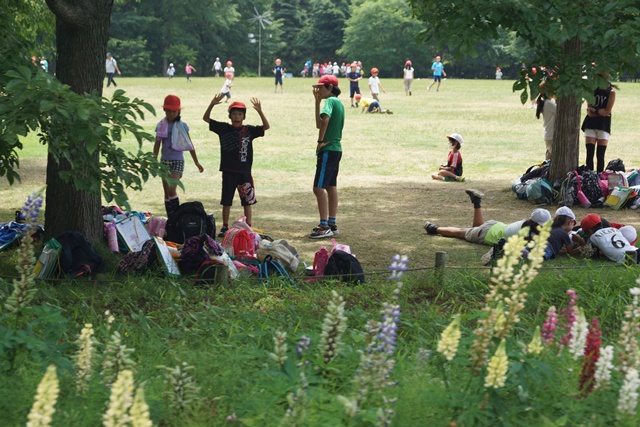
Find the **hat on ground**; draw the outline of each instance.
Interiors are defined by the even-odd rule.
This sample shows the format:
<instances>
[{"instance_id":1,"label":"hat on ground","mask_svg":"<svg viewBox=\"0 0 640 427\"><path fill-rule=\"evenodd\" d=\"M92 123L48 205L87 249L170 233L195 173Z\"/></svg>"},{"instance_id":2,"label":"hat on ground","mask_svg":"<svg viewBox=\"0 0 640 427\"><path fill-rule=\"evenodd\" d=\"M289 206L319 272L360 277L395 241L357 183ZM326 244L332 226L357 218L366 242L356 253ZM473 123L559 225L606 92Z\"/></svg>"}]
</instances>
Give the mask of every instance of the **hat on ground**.
<instances>
[{"instance_id":1,"label":"hat on ground","mask_svg":"<svg viewBox=\"0 0 640 427\"><path fill-rule=\"evenodd\" d=\"M637 230L632 226L631 225L628 225L624 226L619 229L624 238L631 244L629 245L635 246L635 244L638 238Z\"/></svg>"},{"instance_id":2,"label":"hat on ground","mask_svg":"<svg viewBox=\"0 0 640 427\"><path fill-rule=\"evenodd\" d=\"M180 98L174 95L167 95L164 100L163 109L169 110L172 111L179 111L181 107L181 103Z\"/></svg>"},{"instance_id":3,"label":"hat on ground","mask_svg":"<svg viewBox=\"0 0 640 427\"><path fill-rule=\"evenodd\" d=\"M371 69L371 74L374 74L379 72L379 70L378 69L374 67L374 68Z\"/></svg>"},{"instance_id":4,"label":"hat on ground","mask_svg":"<svg viewBox=\"0 0 640 427\"><path fill-rule=\"evenodd\" d=\"M321 77L320 78L317 84L312 86L319 87L317 86L322 86L326 84L330 84L337 87L339 82L338 81L337 77L336 77L332 75L325 75Z\"/></svg>"},{"instance_id":5,"label":"hat on ground","mask_svg":"<svg viewBox=\"0 0 640 427\"><path fill-rule=\"evenodd\" d=\"M458 141L462 146L463 142L463 138L460 134L456 133L451 133L453 134L447 135L448 140L450 138L456 139L454 140Z\"/></svg>"},{"instance_id":6,"label":"hat on ground","mask_svg":"<svg viewBox=\"0 0 640 427\"><path fill-rule=\"evenodd\" d=\"M355 97L356 100L360 100L362 97L362 95L360 94L356 94Z\"/></svg>"},{"instance_id":7,"label":"hat on ground","mask_svg":"<svg viewBox=\"0 0 640 427\"><path fill-rule=\"evenodd\" d=\"M596 214L592 213L587 215L582 219L580 225L583 230L588 230L597 225L601 223L601 218Z\"/></svg>"},{"instance_id":8,"label":"hat on ground","mask_svg":"<svg viewBox=\"0 0 640 427\"><path fill-rule=\"evenodd\" d=\"M533 210L530 218L537 224L543 226L547 221L551 220L551 215L549 211L545 209L539 208L534 210Z\"/></svg>"},{"instance_id":9,"label":"hat on ground","mask_svg":"<svg viewBox=\"0 0 640 427\"><path fill-rule=\"evenodd\" d=\"M566 216L574 220L576 219L575 215L571 209L568 207L564 206L559 208L558 208L555 213L555 217L562 215Z\"/></svg>"},{"instance_id":10,"label":"hat on ground","mask_svg":"<svg viewBox=\"0 0 640 427\"><path fill-rule=\"evenodd\" d=\"M246 105L243 103L238 101L234 101L229 105L228 110L229 112L234 109L238 109L243 110L246 112Z\"/></svg>"}]
</instances>

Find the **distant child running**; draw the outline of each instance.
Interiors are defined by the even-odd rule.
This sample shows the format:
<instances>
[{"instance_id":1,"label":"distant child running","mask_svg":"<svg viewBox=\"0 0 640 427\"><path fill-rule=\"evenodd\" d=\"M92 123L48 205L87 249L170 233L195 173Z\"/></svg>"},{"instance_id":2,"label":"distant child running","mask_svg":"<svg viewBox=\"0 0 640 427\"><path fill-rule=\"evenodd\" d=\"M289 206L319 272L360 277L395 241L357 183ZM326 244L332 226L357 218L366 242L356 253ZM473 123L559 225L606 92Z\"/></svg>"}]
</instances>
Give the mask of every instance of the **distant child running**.
<instances>
[{"instance_id":1,"label":"distant child running","mask_svg":"<svg viewBox=\"0 0 640 427\"><path fill-rule=\"evenodd\" d=\"M185 68L185 69L187 81L190 82L191 82L191 77L192 73L197 71L188 61Z\"/></svg>"},{"instance_id":2,"label":"distant child running","mask_svg":"<svg viewBox=\"0 0 640 427\"><path fill-rule=\"evenodd\" d=\"M381 90L386 93L386 92L379 80L378 75L379 70L376 68L371 68L371 76L369 79L369 86L371 95L375 100L379 101L379 91Z\"/></svg>"},{"instance_id":3,"label":"distant child running","mask_svg":"<svg viewBox=\"0 0 640 427\"><path fill-rule=\"evenodd\" d=\"M317 159L313 190L317 203L320 219L319 225L312 230L308 237L315 239L330 237L338 234L337 221L338 198L337 181L342 154L341 141L344 122L344 108L341 101L337 98L341 92L338 86L338 79L332 75L326 75L319 78L317 85L313 85L313 93L315 100L315 107L316 127L319 131L316 149ZM323 108L320 108L321 99L325 100Z\"/></svg>"},{"instance_id":4,"label":"distant child running","mask_svg":"<svg viewBox=\"0 0 640 427\"><path fill-rule=\"evenodd\" d=\"M361 113L368 112L366 113L393 114L392 110L386 110L382 109L379 102L371 98L363 98L359 93L355 97L356 101L361 107Z\"/></svg>"},{"instance_id":5,"label":"distant child running","mask_svg":"<svg viewBox=\"0 0 640 427\"><path fill-rule=\"evenodd\" d=\"M283 75L286 71L286 67L282 67L281 64L281 60L276 58L275 62L275 66L273 69L273 73L275 77L275 86L274 93L276 93L278 84L280 85L281 93L283 93Z\"/></svg>"},{"instance_id":6,"label":"distant child running","mask_svg":"<svg viewBox=\"0 0 640 427\"><path fill-rule=\"evenodd\" d=\"M434 82L428 87L429 92L433 85L437 83L436 91L440 91L439 90L443 76L446 77L446 73L444 70L444 66L441 61L441 57L438 55L435 59L434 63L432 64L431 69L433 73Z\"/></svg>"},{"instance_id":7,"label":"distant child running","mask_svg":"<svg viewBox=\"0 0 640 427\"><path fill-rule=\"evenodd\" d=\"M454 181L463 182L465 181L463 175L462 157L460 151L463 140L462 136L457 133L451 133L453 134L446 136L449 141L450 151L448 155L447 164L441 165L438 172L431 175L434 180Z\"/></svg>"},{"instance_id":8,"label":"distant child running","mask_svg":"<svg viewBox=\"0 0 640 427\"><path fill-rule=\"evenodd\" d=\"M166 117L159 122L156 127L156 139L153 152L155 158L157 159L161 146L161 163L165 165L169 168L169 178L178 179L182 177L184 169L184 160L183 151L174 150L172 145L173 139L173 132L176 126L182 126L188 135L189 128L181 119L180 115L181 103L180 98L174 95L169 95L165 97L163 107ZM164 199L167 216L170 217L176 212L180 204L175 185L170 185L167 181L163 179ZM200 173L203 173L203 168L199 162L195 149L189 151L194 162Z\"/></svg>"},{"instance_id":9,"label":"distant child running","mask_svg":"<svg viewBox=\"0 0 640 427\"><path fill-rule=\"evenodd\" d=\"M175 68L173 63L170 63L166 73L169 79L172 79L175 74Z\"/></svg>"},{"instance_id":10,"label":"distant child running","mask_svg":"<svg viewBox=\"0 0 640 427\"><path fill-rule=\"evenodd\" d=\"M225 81L221 89L221 95L226 97L225 103L227 103L230 98L231 98L230 89L233 85L233 75L230 73L226 73L225 76Z\"/></svg>"},{"instance_id":11,"label":"distant child running","mask_svg":"<svg viewBox=\"0 0 640 427\"><path fill-rule=\"evenodd\" d=\"M544 256L545 260L553 259L565 253L572 255L576 255L581 253L581 248L585 243L583 239L579 235L572 232L573 227L576 225L576 216L570 208L563 206L556 210L550 234Z\"/></svg>"},{"instance_id":12,"label":"distant child running","mask_svg":"<svg viewBox=\"0 0 640 427\"><path fill-rule=\"evenodd\" d=\"M252 205L257 203L253 179L251 172L253 159L253 139L263 136L270 126L262 110L260 102L257 98L252 98L251 102L262 121L262 126L255 126L243 125L247 109L244 103L236 101L229 106L228 111L231 123L219 122L209 117L214 106L220 103L224 95L219 93L212 99L203 116L203 120L209 124L209 130L219 135L221 153L220 164L220 170L222 174L222 195L220 203L223 207L222 213L223 219L223 225L217 237L223 237L229 227L230 211L235 193L237 188L248 226L252 225Z\"/></svg>"}]
</instances>

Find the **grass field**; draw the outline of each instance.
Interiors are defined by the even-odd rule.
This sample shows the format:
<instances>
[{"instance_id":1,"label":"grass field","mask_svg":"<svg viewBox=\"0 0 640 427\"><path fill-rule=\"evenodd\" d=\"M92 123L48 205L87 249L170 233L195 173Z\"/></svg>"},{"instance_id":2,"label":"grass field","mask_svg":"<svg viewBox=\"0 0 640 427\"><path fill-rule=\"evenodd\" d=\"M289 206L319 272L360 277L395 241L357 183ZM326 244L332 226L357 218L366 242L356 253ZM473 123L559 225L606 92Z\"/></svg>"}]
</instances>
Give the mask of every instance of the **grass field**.
<instances>
[{"instance_id":1,"label":"grass field","mask_svg":"<svg viewBox=\"0 0 640 427\"><path fill-rule=\"evenodd\" d=\"M600 318L603 345L616 343L638 268L623 268L608 262L589 262L578 259L550 262L527 289L527 302L508 340L509 367L507 384L496 390L484 385L485 372L472 374L468 357L489 285L489 270L477 268L487 247L426 235L422 227L426 218L440 224L464 226L471 224L472 208L463 189L474 186L486 192L485 215L508 222L528 216L533 206L515 198L510 189L512 180L543 157L542 125L504 81L471 81L448 79L439 93L425 91L429 81L415 81L412 97L405 97L401 80L383 80L382 106L394 110L394 115L368 115L347 107L344 137L344 154L340 176L339 243L349 244L367 272L386 271L360 287L331 282L298 282L297 289L277 280L264 287L249 279L237 280L231 289L196 289L190 280L165 280L153 275L123 277L106 272L93 281L37 282L35 298L17 317L4 305L14 289L8 277L0 276L0 412L3 426L23 426L46 365L57 365L61 392L53 419L53 426L100 426L112 388L106 385L97 363L109 360L105 344L118 331L126 348L131 349L136 385L143 385L155 426L245 425L376 426L377 408L390 406L371 388L357 415L348 418L338 396L351 396L361 391L355 383L370 338L368 320L380 320L384 302L397 302L400 313L392 377L374 377L385 396L397 398L392 426L494 425L638 425L638 415L618 417L616 410L622 375L614 372L612 386L579 399L578 380L582 361L555 347L536 357L522 352L552 305L560 311L567 306L566 289L576 289L587 319ZM305 237L318 220L312 188L316 134L310 80L286 79L286 93L273 94L272 79L238 78L232 92L234 101L259 97L272 128L255 143L254 173L259 201L254 212L254 225L277 238L286 238L309 264L322 242ZM220 79L129 79L117 79L120 87L160 108L165 95L172 93L182 97L183 112L205 171L201 176L187 159L182 200L200 200L219 218L220 185L218 140L200 119L205 108L222 83ZM634 145L640 104L640 85L622 84L617 100L609 158L621 157L627 166L640 166L640 154ZM30 192L44 185L46 153L34 137L26 140L21 159L22 184L0 186L0 221L10 219ZM320 328L334 289L345 299L343 349L333 361L324 363ZM89 321L96 328L95 373L85 394L77 391L74 365L78 333ZM447 157L445 134L459 131L464 137L465 183L432 182L430 175ZM160 366L172 367L184 362L193 368L187 371L200 389L184 409L175 408ZM450 361L436 351L438 338L454 314L461 316L462 336L457 357ZM144 192L129 194L133 209L164 214L161 182L149 182ZM386 268L395 252L408 255L411 263L396 301ZM277 332L287 332L288 360L280 367L270 357ZM606 218L640 226L638 211L600 211ZM450 268L441 274L424 268L433 266L435 250L447 252ZM0 253L0 267L15 277L16 249ZM311 348L302 356L295 354L299 338L311 337ZM159 117L149 117L143 123L151 133ZM117 256L106 254L109 267L115 270ZM214 117L226 120L222 105L214 110ZM257 123L257 113L249 111L247 124ZM560 320L557 341L565 333ZM489 352L493 353L500 340L494 339ZM296 417L284 414L296 408ZM289 393L301 393L292 401ZM241 214L237 205L231 215ZM107 309L115 318L109 323Z\"/></svg>"},{"instance_id":2,"label":"grass field","mask_svg":"<svg viewBox=\"0 0 640 427\"><path fill-rule=\"evenodd\" d=\"M456 265L477 265L485 248L464 242L424 236L423 223L428 219L442 225L469 226L473 211L463 190L472 186L486 192L485 217L507 222L527 217L533 206L515 198L510 191L511 182L529 166L543 159L542 121L535 119L534 110L520 104L518 94L512 93L510 81L464 80L449 79L443 82L440 92L426 90L431 80L415 80L412 97L406 96L400 79L381 80L387 92L381 94L382 107L392 109L395 115L371 115L349 108L348 85L341 79L343 93L340 98L347 108L343 140L344 155L339 178L340 204L338 216L341 243L349 244L368 270L380 270L393 253L405 253L419 265L433 265L433 251L447 250L449 263ZM255 152L253 172L259 201L254 210L254 225L276 238L286 238L300 251L307 262L322 243L305 237L318 221L316 203L311 190L315 163L314 149L317 138L311 89L312 79L285 79L285 94L273 93L272 78L239 78L232 89L232 99L249 103L250 97L259 97L271 126L265 137L254 141ZM180 194L181 201L198 200L219 220L221 179L218 171L219 151L217 136L209 131L201 117L209 101L222 85L222 78L193 78L192 84L181 78L119 78L118 83L129 95L144 99L159 111L160 116L147 115L142 125L151 133L162 114L161 107L164 96L171 93L182 98L182 116L189 126L204 172L200 175L188 156L183 180L186 192ZM627 166L640 166L640 152L636 147L637 130L640 126L640 85L622 83L614 110L613 129L607 159L622 158ZM10 187L6 182L0 187L1 198L0 220L9 220L28 194L45 183L46 151L34 137L27 140L21 158L22 183ZM466 139L462 149L466 183L447 183L432 181L430 175L446 158L448 149L445 137L449 132L460 132ZM161 183L157 180L148 183L144 191L129 194L133 209L164 215ZM600 210L606 217L640 227L638 212ZM214 108L213 117L227 121L225 104ZM258 115L249 109L246 124L259 124ZM231 218L242 214L237 198ZM584 209L576 208L578 217L587 213ZM112 88L104 88L104 97L113 92ZM366 96L366 81L360 86ZM145 147L152 151L152 142Z\"/></svg>"}]
</instances>

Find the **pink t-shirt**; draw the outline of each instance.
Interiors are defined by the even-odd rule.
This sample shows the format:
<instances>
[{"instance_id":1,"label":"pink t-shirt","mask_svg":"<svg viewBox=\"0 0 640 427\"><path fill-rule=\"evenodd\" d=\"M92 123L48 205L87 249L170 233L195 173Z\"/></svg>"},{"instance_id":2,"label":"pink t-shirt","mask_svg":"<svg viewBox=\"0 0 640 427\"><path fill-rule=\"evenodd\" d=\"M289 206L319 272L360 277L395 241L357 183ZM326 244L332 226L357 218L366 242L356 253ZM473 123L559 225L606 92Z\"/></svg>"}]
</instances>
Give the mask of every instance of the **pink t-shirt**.
<instances>
[{"instance_id":1,"label":"pink t-shirt","mask_svg":"<svg viewBox=\"0 0 640 427\"><path fill-rule=\"evenodd\" d=\"M188 64L185 68L186 75L187 74L192 74L193 69L194 70L193 66L189 65Z\"/></svg>"}]
</instances>

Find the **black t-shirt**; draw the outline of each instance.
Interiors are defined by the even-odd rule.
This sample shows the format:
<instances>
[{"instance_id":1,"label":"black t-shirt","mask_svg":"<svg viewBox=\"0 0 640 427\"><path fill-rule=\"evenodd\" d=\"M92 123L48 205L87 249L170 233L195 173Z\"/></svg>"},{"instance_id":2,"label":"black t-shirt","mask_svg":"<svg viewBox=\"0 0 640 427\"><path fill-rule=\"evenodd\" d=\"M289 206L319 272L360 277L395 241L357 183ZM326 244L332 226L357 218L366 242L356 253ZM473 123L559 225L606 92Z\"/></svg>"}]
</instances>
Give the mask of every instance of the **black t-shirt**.
<instances>
[{"instance_id":1,"label":"black t-shirt","mask_svg":"<svg viewBox=\"0 0 640 427\"><path fill-rule=\"evenodd\" d=\"M571 239L568 233L561 227L556 227L551 230L550 235L548 239L548 243L554 255L550 258L554 258L560 255L561 248L567 244L571 244Z\"/></svg>"},{"instance_id":2,"label":"black t-shirt","mask_svg":"<svg viewBox=\"0 0 640 427\"><path fill-rule=\"evenodd\" d=\"M282 77L283 73L283 67L281 66L277 66L273 68L274 74L276 78L278 78Z\"/></svg>"},{"instance_id":3,"label":"black t-shirt","mask_svg":"<svg viewBox=\"0 0 640 427\"><path fill-rule=\"evenodd\" d=\"M210 119L209 124L209 129L218 135L220 140L221 153L220 164L220 171L229 172L251 172L253 157L253 150L252 141L258 137L264 136L264 130L263 126L243 126L237 129L228 123L220 122Z\"/></svg>"},{"instance_id":4,"label":"black t-shirt","mask_svg":"<svg viewBox=\"0 0 640 427\"><path fill-rule=\"evenodd\" d=\"M581 127L582 130L589 129L601 130L611 134L611 116L602 116L592 117L586 116ZM605 109L609 101L609 98L612 88L610 83L607 88L603 89L598 88L594 92L595 101L592 107L599 109Z\"/></svg>"},{"instance_id":5,"label":"black t-shirt","mask_svg":"<svg viewBox=\"0 0 640 427\"><path fill-rule=\"evenodd\" d=\"M351 71L347 73L347 77L354 80L359 78L362 77L361 73L353 71ZM358 82L356 81L357 82L350 81L350 85L353 86L358 86Z\"/></svg>"}]
</instances>

